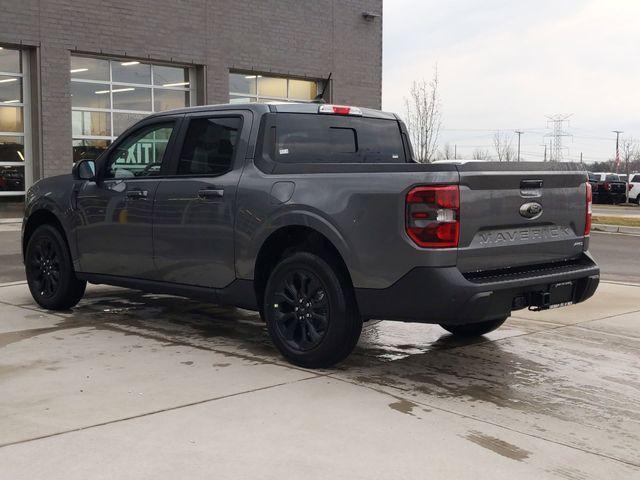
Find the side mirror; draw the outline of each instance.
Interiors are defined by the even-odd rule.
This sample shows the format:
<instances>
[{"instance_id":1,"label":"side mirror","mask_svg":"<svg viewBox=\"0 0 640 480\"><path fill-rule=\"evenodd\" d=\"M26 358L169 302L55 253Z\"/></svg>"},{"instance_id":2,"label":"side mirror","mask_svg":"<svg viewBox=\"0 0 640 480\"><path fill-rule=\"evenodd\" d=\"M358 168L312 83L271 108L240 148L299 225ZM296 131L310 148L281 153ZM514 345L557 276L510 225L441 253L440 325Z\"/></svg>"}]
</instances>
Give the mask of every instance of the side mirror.
<instances>
[{"instance_id":1,"label":"side mirror","mask_svg":"<svg viewBox=\"0 0 640 480\"><path fill-rule=\"evenodd\" d=\"M79 180L96 181L96 165L94 160L90 159L86 159L78 161L74 164L72 172L74 180Z\"/></svg>"}]
</instances>

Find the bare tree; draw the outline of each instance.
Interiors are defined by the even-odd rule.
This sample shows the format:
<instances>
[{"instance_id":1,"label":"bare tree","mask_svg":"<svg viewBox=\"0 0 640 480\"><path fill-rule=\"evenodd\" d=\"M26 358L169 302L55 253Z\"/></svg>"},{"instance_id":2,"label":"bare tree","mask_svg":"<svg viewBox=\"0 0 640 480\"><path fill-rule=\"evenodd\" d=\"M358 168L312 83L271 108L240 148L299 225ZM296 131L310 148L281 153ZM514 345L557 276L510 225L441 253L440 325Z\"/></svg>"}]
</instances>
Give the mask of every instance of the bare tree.
<instances>
[{"instance_id":1,"label":"bare tree","mask_svg":"<svg viewBox=\"0 0 640 480\"><path fill-rule=\"evenodd\" d=\"M430 163L436 155L438 139L441 126L441 119L438 72L436 66L432 79L428 81L424 79L413 82L409 93L409 98L405 98L405 103L407 127L411 137L417 159L420 163Z\"/></svg>"},{"instance_id":2,"label":"bare tree","mask_svg":"<svg viewBox=\"0 0 640 480\"><path fill-rule=\"evenodd\" d=\"M510 137L499 131L494 134L493 141L494 148L496 152L497 157L499 162L506 161L511 161L515 158L515 153L512 145L512 141Z\"/></svg>"},{"instance_id":3,"label":"bare tree","mask_svg":"<svg viewBox=\"0 0 640 480\"><path fill-rule=\"evenodd\" d=\"M492 158L488 150L484 149L477 148L473 151L472 155L472 159L476 160L480 160L487 161L491 160Z\"/></svg>"},{"instance_id":4,"label":"bare tree","mask_svg":"<svg viewBox=\"0 0 640 480\"><path fill-rule=\"evenodd\" d=\"M437 151L436 157L439 159L443 159L447 160L456 158L455 157L455 151L448 142L442 148Z\"/></svg>"},{"instance_id":5,"label":"bare tree","mask_svg":"<svg viewBox=\"0 0 640 480\"><path fill-rule=\"evenodd\" d=\"M623 137L620 142L619 150L621 158L625 163L625 172L627 176L627 182L630 178L630 162L634 162L632 161L640 156L640 147L637 141L632 137ZM629 203L629 192L627 188L626 193L626 203Z\"/></svg>"}]
</instances>

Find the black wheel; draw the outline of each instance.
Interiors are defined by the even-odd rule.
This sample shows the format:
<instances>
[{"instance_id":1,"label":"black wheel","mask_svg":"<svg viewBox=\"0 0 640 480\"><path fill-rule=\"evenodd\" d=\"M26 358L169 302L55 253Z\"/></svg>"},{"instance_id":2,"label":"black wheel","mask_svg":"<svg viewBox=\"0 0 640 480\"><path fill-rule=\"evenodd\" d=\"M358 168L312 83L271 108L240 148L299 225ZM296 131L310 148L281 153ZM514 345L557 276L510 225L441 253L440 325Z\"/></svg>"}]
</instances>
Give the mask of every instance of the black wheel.
<instances>
[{"instance_id":1,"label":"black wheel","mask_svg":"<svg viewBox=\"0 0 640 480\"><path fill-rule=\"evenodd\" d=\"M58 229L51 225L42 225L36 229L29 240L25 254L25 263L26 275L30 291L35 301L44 308L52 310L66 310L76 305L84 294L87 282L76 279L75 274L66 242Z\"/></svg>"},{"instance_id":2,"label":"black wheel","mask_svg":"<svg viewBox=\"0 0 640 480\"><path fill-rule=\"evenodd\" d=\"M508 317L462 325L449 325L441 324L440 326L455 336L466 337L474 337L481 336L497 329L505 322Z\"/></svg>"},{"instance_id":3,"label":"black wheel","mask_svg":"<svg viewBox=\"0 0 640 480\"><path fill-rule=\"evenodd\" d=\"M345 359L355 347L361 333L362 325L348 280L335 269L324 259L312 253L298 252L280 261L275 267L268 280L265 292L263 309L271 338L284 357L294 364L308 368L322 368L329 367Z\"/></svg>"}]
</instances>

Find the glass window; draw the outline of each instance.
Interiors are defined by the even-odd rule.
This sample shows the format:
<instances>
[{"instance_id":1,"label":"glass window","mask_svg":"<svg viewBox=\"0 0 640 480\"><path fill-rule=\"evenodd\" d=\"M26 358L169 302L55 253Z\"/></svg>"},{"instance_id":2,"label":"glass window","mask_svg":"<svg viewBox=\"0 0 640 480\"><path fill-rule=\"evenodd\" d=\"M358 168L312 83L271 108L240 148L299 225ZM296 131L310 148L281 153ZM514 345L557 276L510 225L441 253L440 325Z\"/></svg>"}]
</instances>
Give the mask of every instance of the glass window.
<instances>
[{"instance_id":1,"label":"glass window","mask_svg":"<svg viewBox=\"0 0 640 480\"><path fill-rule=\"evenodd\" d=\"M127 110L152 111L151 92L151 88L131 87L123 87L116 86L112 89L113 103L113 108L119 110Z\"/></svg>"},{"instance_id":2,"label":"glass window","mask_svg":"<svg viewBox=\"0 0 640 480\"><path fill-rule=\"evenodd\" d=\"M304 114L278 114L277 119L277 145L275 151L276 160L285 163L397 163L406 161L400 128L397 121L382 119ZM265 151L274 151L266 147Z\"/></svg>"},{"instance_id":3,"label":"glass window","mask_svg":"<svg viewBox=\"0 0 640 480\"><path fill-rule=\"evenodd\" d=\"M142 84L151 84L151 66L137 61L112 61L112 81L115 82Z\"/></svg>"},{"instance_id":4,"label":"glass window","mask_svg":"<svg viewBox=\"0 0 640 480\"><path fill-rule=\"evenodd\" d=\"M605 182L615 182L620 181L620 179L618 175L616 174L608 174L610 175L606 175Z\"/></svg>"},{"instance_id":5,"label":"glass window","mask_svg":"<svg viewBox=\"0 0 640 480\"><path fill-rule=\"evenodd\" d=\"M176 66L154 65L133 60L101 59L71 56L71 71L72 119L74 152L84 148L93 149L103 145L104 140L112 141L131 126L151 113L189 106L193 98L191 77L189 68Z\"/></svg>"},{"instance_id":6,"label":"glass window","mask_svg":"<svg viewBox=\"0 0 640 480\"><path fill-rule=\"evenodd\" d=\"M108 84L96 83L84 83L71 81L71 95L72 107L89 108L95 108L106 109L110 108L110 90Z\"/></svg>"},{"instance_id":7,"label":"glass window","mask_svg":"<svg viewBox=\"0 0 640 480\"><path fill-rule=\"evenodd\" d=\"M305 80L282 77L276 77L254 73L229 73L229 89L230 103L245 103L271 101L311 101L317 96L318 82L311 80Z\"/></svg>"},{"instance_id":8,"label":"glass window","mask_svg":"<svg viewBox=\"0 0 640 480\"><path fill-rule=\"evenodd\" d=\"M113 135L118 136L131 126L137 122L141 120L147 116L146 114L130 113L113 113Z\"/></svg>"},{"instance_id":9,"label":"glass window","mask_svg":"<svg viewBox=\"0 0 640 480\"><path fill-rule=\"evenodd\" d=\"M154 89L154 111L162 111L184 107L185 105L189 105L189 92L187 91L160 89Z\"/></svg>"},{"instance_id":10,"label":"glass window","mask_svg":"<svg viewBox=\"0 0 640 480\"><path fill-rule=\"evenodd\" d=\"M188 87L190 83L189 78L189 70L181 67L159 66L155 65L153 68L153 81L154 85L168 87Z\"/></svg>"},{"instance_id":11,"label":"glass window","mask_svg":"<svg viewBox=\"0 0 640 480\"><path fill-rule=\"evenodd\" d=\"M110 113L103 112L81 111L72 111L72 132L74 136L111 136L111 117Z\"/></svg>"},{"instance_id":12,"label":"glass window","mask_svg":"<svg viewBox=\"0 0 640 480\"><path fill-rule=\"evenodd\" d=\"M257 91L257 79L258 75L253 75L239 74L231 73L229 77L229 91L232 93L245 94L252 95L256 95Z\"/></svg>"},{"instance_id":13,"label":"glass window","mask_svg":"<svg viewBox=\"0 0 640 480\"><path fill-rule=\"evenodd\" d=\"M289 79L289 98L293 99L306 100L314 99L317 95L317 82L303 80Z\"/></svg>"},{"instance_id":14,"label":"glass window","mask_svg":"<svg viewBox=\"0 0 640 480\"><path fill-rule=\"evenodd\" d=\"M109 69L109 61L93 58L72 56L71 60L70 77L76 79L83 79L108 82L110 80Z\"/></svg>"},{"instance_id":15,"label":"glass window","mask_svg":"<svg viewBox=\"0 0 640 480\"><path fill-rule=\"evenodd\" d=\"M25 166L20 166L10 165L4 166L0 165L0 192L13 192L20 193L25 191Z\"/></svg>"},{"instance_id":16,"label":"glass window","mask_svg":"<svg viewBox=\"0 0 640 480\"><path fill-rule=\"evenodd\" d=\"M0 106L0 132L8 132L23 133L24 129L23 120L23 112L22 107L16 107Z\"/></svg>"},{"instance_id":17,"label":"glass window","mask_svg":"<svg viewBox=\"0 0 640 480\"><path fill-rule=\"evenodd\" d=\"M18 50L4 48L0 48L0 71L8 73L19 73L22 71L21 66L21 58L20 51Z\"/></svg>"},{"instance_id":18,"label":"glass window","mask_svg":"<svg viewBox=\"0 0 640 480\"><path fill-rule=\"evenodd\" d=\"M22 103L22 77L0 75L0 102L9 103Z\"/></svg>"},{"instance_id":19,"label":"glass window","mask_svg":"<svg viewBox=\"0 0 640 480\"><path fill-rule=\"evenodd\" d=\"M133 133L118 146L110 158L106 178L127 178L139 176L151 176L159 174L167 145L173 130L173 122L154 125L137 132Z\"/></svg>"},{"instance_id":20,"label":"glass window","mask_svg":"<svg viewBox=\"0 0 640 480\"><path fill-rule=\"evenodd\" d=\"M7 162L25 162L24 149L24 138L15 136L0 136L0 163Z\"/></svg>"},{"instance_id":21,"label":"glass window","mask_svg":"<svg viewBox=\"0 0 640 480\"><path fill-rule=\"evenodd\" d=\"M220 175L230 170L241 125L241 118L217 118L197 118L190 121L180 157L178 169L178 175Z\"/></svg>"},{"instance_id":22,"label":"glass window","mask_svg":"<svg viewBox=\"0 0 640 480\"><path fill-rule=\"evenodd\" d=\"M631 181L632 183L636 183L640 182L640 175L636 175L634 176L633 176Z\"/></svg>"},{"instance_id":23,"label":"glass window","mask_svg":"<svg viewBox=\"0 0 640 480\"><path fill-rule=\"evenodd\" d=\"M111 143L111 140L73 140L73 159L74 163L80 160L87 159L94 159L104 152Z\"/></svg>"},{"instance_id":24,"label":"glass window","mask_svg":"<svg viewBox=\"0 0 640 480\"><path fill-rule=\"evenodd\" d=\"M287 80L283 78L264 77L262 76L258 78L258 94L262 97L268 97L287 98Z\"/></svg>"}]
</instances>

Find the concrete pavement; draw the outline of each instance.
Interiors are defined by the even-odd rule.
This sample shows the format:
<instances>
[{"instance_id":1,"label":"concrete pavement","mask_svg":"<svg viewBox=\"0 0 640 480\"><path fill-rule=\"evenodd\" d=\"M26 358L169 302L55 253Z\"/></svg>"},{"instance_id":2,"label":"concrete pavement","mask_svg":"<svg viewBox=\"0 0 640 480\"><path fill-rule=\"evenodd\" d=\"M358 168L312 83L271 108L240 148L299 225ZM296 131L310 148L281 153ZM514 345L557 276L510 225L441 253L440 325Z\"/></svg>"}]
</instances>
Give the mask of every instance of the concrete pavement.
<instances>
[{"instance_id":1,"label":"concrete pavement","mask_svg":"<svg viewBox=\"0 0 640 480\"><path fill-rule=\"evenodd\" d=\"M35 308L23 282L0 288L0 479L73 478L392 478L627 479L640 477L640 287L604 282L595 297L585 304L540 313L520 312L497 331L478 341L458 342L437 326L381 322L367 324L355 353L335 370L309 371L286 364L272 347L263 324L255 314L162 295L148 295L129 290L92 286L76 310L53 314Z\"/></svg>"}]
</instances>

